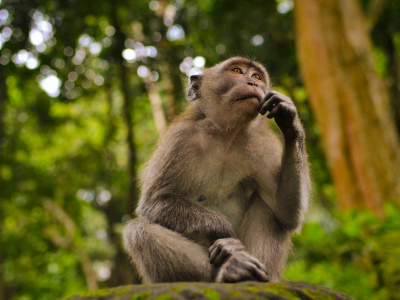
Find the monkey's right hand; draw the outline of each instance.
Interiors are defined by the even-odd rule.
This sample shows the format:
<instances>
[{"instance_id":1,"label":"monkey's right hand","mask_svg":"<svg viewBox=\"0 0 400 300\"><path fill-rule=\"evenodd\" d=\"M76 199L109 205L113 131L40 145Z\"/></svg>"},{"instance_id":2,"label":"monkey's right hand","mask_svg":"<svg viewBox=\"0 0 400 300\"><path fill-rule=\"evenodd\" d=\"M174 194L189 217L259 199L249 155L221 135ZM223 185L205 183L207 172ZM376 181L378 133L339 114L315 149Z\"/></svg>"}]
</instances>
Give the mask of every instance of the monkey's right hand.
<instances>
[{"instance_id":1,"label":"monkey's right hand","mask_svg":"<svg viewBox=\"0 0 400 300\"><path fill-rule=\"evenodd\" d=\"M259 113L263 115L269 112L267 116L268 119L274 118L277 124L283 133L285 137L289 138L293 140L300 136L304 136L303 129L299 120L298 114L295 106L292 100L288 97L275 91L270 91L262 100L258 108Z\"/></svg>"},{"instance_id":2,"label":"monkey's right hand","mask_svg":"<svg viewBox=\"0 0 400 300\"><path fill-rule=\"evenodd\" d=\"M245 281L255 281L268 282L269 280L268 276L265 269L265 266L254 257L244 251L240 251L233 254L222 266L219 270L216 277L216 283L233 283Z\"/></svg>"},{"instance_id":3,"label":"monkey's right hand","mask_svg":"<svg viewBox=\"0 0 400 300\"><path fill-rule=\"evenodd\" d=\"M245 251L245 247L243 245L238 239L230 238L222 238L224 239L219 239L215 241L213 245L209 248L209 252L210 262L212 264L216 267L219 268L225 261L231 257L233 253L238 252Z\"/></svg>"}]
</instances>

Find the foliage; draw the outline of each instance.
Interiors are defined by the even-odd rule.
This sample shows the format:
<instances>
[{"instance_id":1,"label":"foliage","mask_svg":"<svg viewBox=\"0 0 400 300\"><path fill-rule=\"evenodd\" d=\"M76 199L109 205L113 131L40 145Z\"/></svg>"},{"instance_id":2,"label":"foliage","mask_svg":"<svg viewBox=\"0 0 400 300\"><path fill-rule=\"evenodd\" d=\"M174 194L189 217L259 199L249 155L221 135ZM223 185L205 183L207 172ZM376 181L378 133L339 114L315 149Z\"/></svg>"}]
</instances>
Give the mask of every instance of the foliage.
<instances>
[{"instance_id":1,"label":"foliage","mask_svg":"<svg viewBox=\"0 0 400 300\"><path fill-rule=\"evenodd\" d=\"M384 220L380 219L368 211L358 212L353 211L342 214L337 213L328 219L311 221L306 224L300 236L296 236L295 241L296 252L285 273L288 280L298 280L326 286L343 292L356 299L400 299L400 267L398 260L400 253L400 222L399 217L400 209L392 205L386 205L385 210L388 217Z\"/></svg>"},{"instance_id":2,"label":"foliage","mask_svg":"<svg viewBox=\"0 0 400 300\"><path fill-rule=\"evenodd\" d=\"M296 258L288 268L288 278L319 283L362 297L376 293L382 299L386 296L395 298L398 272L394 263L399 226L394 220L395 208L388 208L389 221L381 222L366 213L331 217L329 211L336 206L335 194L322 149L318 127L311 112L297 65L294 39L295 33L291 1L230 0L184 1L120 1L0 0L0 299L54 299L85 291L94 287L116 286L132 282L134 275L121 246L121 228L135 208L135 198L127 192L131 182L151 154L158 137L149 95L154 92L160 96L164 112L168 120L185 107L184 89L188 74L196 68L195 62L202 62L209 66L231 55L246 55L264 62L271 74L274 88L294 98L307 132L307 145L314 177L315 215L319 216L319 223L310 222L297 240ZM379 72L393 83L399 71L393 67L400 52L398 15L400 0L395 0L385 18L381 18L373 33ZM133 136L128 136L128 126L133 128ZM351 286L364 287L355 291ZM135 144L130 149L128 141Z\"/></svg>"}]
</instances>

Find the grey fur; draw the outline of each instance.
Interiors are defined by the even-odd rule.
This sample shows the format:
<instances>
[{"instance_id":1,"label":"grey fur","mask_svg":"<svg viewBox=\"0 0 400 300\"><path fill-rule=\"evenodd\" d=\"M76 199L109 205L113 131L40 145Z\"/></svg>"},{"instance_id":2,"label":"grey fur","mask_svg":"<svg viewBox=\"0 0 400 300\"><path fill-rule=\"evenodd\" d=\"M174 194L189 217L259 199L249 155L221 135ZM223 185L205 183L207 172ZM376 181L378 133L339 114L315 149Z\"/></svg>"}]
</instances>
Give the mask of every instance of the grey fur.
<instances>
[{"instance_id":1,"label":"grey fur","mask_svg":"<svg viewBox=\"0 0 400 300\"><path fill-rule=\"evenodd\" d=\"M203 281L236 282L247 280L278 281L281 276L291 244L291 235L300 229L308 206L310 183L308 166L304 143L304 133L293 102L285 96L270 90L268 73L260 64L241 58L232 58L204 71L202 77L189 87L190 104L186 111L169 127L145 169L142 179L142 195L136 211L139 218L128 223L124 234L126 248L145 282ZM282 142L270 128L264 116L267 111L275 119L283 134Z\"/></svg>"}]
</instances>

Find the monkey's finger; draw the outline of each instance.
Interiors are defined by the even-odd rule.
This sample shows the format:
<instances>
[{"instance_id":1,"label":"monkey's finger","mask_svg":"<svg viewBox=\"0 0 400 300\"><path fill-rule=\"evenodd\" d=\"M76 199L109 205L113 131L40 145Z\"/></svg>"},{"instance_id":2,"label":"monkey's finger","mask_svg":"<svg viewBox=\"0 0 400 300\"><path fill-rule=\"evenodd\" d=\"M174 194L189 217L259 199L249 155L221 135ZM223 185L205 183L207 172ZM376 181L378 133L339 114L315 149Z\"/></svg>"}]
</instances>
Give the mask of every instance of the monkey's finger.
<instances>
[{"instance_id":1,"label":"monkey's finger","mask_svg":"<svg viewBox=\"0 0 400 300\"><path fill-rule=\"evenodd\" d=\"M210 248L208 248L208 253L210 254L218 249L222 248L221 247L221 246L218 242L218 240L214 242Z\"/></svg>"},{"instance_id":2,"label":"monkey's finger","mask_svg":"<svg viewBox=\"0 0 400 300\"><path fill-rule=\"evenodd\" d=\"M255 266L259 269L266 273L266 269L264 265L260 261L253 257L249 257L248 260L249 263Z\"/></svg>"},{"instance_id":3,"label":"monkey's finger","mask_svg":"<svg viewBox=\"0 0 400 300\"><path fill-rule=\"evenodd\" d=\"M210 254L210 263L215 265L217 264L219 255L220 255L221 249L216 249L211 253Z\"/></svg>"},{"instance_id":4,"label":"monkey's finger","mask_svg":"<svg viewBox=\"0 0 400 300\"><path fill-rule=\"evenodd\" d=\"M268 114L267 118L271 118L270 119L275 117L279 114L287 116L289 118L293 119L297 113L295 107L292 105L287 103L281 102Z\"/></svg>"},{"instance_id":5,"label":"monkey's finger","mask_svg":"<svg viewBox=\"0 0 400 300\"><path fill-rule=\"evenodd\" d=\"M276 95L276 92L272 91L270 93L269 91L265 97L264 96L264 101L267 101L275 95Z\"/></svg>"},{"instance_id":6,"label":"monkey's finger","mask_svg":"<svg viewBox=\"0 0 400 300\"><path fill-rule=\"evenodd\" d=\"M217 256L215 256L214 262L213 264L217 267L218 267L224 264L231 255L229 252L223 249Z\"/></svg>"},{"instance_id":7,"label":"monkey's finger","mask_svg":"<svg viewBox=\"0 0 400 300\"><path fill-rule=\"evenodd\" d=\"M210 262L212 264L216 264L216 260L219 255L221 251L221 248L220 247L216 247L209 252Z\"/></svg>"},{"instance_id":8,"label":"monkey's finger","mask_svg":"<svg viewBox=\"0 0 400 300\"><path fill-rule=\"evenodd\" d=\"M272 91L268 93L267 94L264 98L264 102L267 101L273 97L276 97L280 99L281 101L286 102L292 103L292 100L288 97L275 91Z\"/></svg>"},{"instance_id":9,"label":"monkey's finger","mask_svg":"<svg viewBox=\"0 0 400 300\"><path fill-rule=\"evenodd\" d=\"M208 248L209 257L210 257L212 252L213 252L216 247L215 242L213 245Z\"/></svg>"},{"instance_id":10,"label":"monkey's finger","mask_svg":"<svg viewBox=\"0 0 400 300\"><path fill-rule=\"evenodd\" d=\"M290 105L293 105L293 103L291 99L277 92L273 91L271 92L269 92L262 100L259 106L259 110L260 110L262 106L264 108L268 111L269 111L275 106L279 103L286 103Z\"/></svg>"},{"instance_id":11,"label":"monkey's finger","mask_svg":"<svg viewBox=\"0 0 400 300\"><path fill-rule=\"evenodd\" d=\"M257 267L252 261L245 262L247 263L242 264L242 268L252 277L251 279L264 282L269 280L268 279L267 273Z\"/></svg>"},{"instance_id":12,"label":"monkey's finger","mask_svg":"<svg viewBox=\"0 0 400 300\"><path fill-rule=\"evenodd\" d=\"M221 246L219 242L219 240L218 240L214 242L212 246L210 246L208 250L209 252L209 256L210 258L213 254L212 253L216 251L216 250L221 248Z\"/></svg>"},{"instance_id":13,"label":"monkey's finger","mask_svg":"<svg viewBox=\"0 0 400 300\"><path fill-rule=\"evenodd\" d=\"M263 115L267 112L269 107L274 105L275 101L270 98L268 99L264 98L260 103L258 108L258 112Z\"/></svg>"},{"instance_id":14,"label":"monkey's finger","mask_svg":"<svg viewBox=\"0 0 400 300\"><path fill-rule=\"evenodd\" d=\"M254 274L258 281L264 282L268 282L269 280L269 279L268 275L264 272L257 269L256 268L256 272Z\"/></svg>"},{"instance_id":15,"label":"monkey's finger","mask_svg":"<svg viewBox=\"0 0 400 300\"><path fill-rule=\"evenodd\" d=\"M267 273L266 270L265 266L258 261L255 261L254 264L257 268L266 273Z\"/></svg>"},{"instance_id":16,"label":"monkey's finger","mask_svg":"<svg viewBox=\"0 0 400 300\"><path fill-rule=\"evenodd\" d=\"M277 96L273 96L266 101L262 102L259 107L259 113L263 115L268 111L270 111L282 100Z\"/></svg>"},{"instance_id":17,"label":"monkey's finger","mask_svg":"<svg viewBox=\"0 0 400 300\"><path fill-rule=\"evenodd\" d=\"M270 111L280 103L284 103L284 99L278 95L274 95L274 96L269 99L269 100L265 102L265 107L267 111Z\"/></svg>"},{"instance_id":18,"label":"monkey's finger","mask_svg":"<svg viewBox=\"0 0 400 300\"><path fill-rule=\"evenodd\" d=\"M268 276L266 272L258 268L259 267L252 266L249 271L250 271L253 277L257 280L263 282L268 282L269 280Z\"/></svg>"},{"instance_id":19,"label":"monkey's finger","mask_svg":"<svg viewBox=\"0 0 400 300\"><path fill-rule=\"evenodd\" d=\"M283 109L283 105L280 103L274 107L269 113L267 116L267 118L271 119L275 117L277 115L281 113Z\"/></svg>"}]
</instances>

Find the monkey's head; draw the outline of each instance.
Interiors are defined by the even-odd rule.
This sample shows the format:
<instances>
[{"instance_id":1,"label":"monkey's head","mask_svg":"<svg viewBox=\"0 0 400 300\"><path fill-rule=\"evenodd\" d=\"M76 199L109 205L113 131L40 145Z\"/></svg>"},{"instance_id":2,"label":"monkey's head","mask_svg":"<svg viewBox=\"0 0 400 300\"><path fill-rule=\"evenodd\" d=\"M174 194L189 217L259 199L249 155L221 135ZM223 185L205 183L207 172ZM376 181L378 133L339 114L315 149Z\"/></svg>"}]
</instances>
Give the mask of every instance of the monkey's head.
<instances>
[{"instance_id":1,"label":"monkey's head","mask_svg":"<svg viewBox=\"0 0 400 300\"><path fill-rule=\"evenodd\" d=\"M268 74L266 70L261 64L249 59L238 57L233 57L203 71L202 75L194 75L190 77L190 83L188 91L188 100L190 101L207 116L216 121L227 118L232 121L249 121L255 118L258 114L258 107L261 101L265 96L270 88L270 83Z\"/></svg>"}]
</instances>

